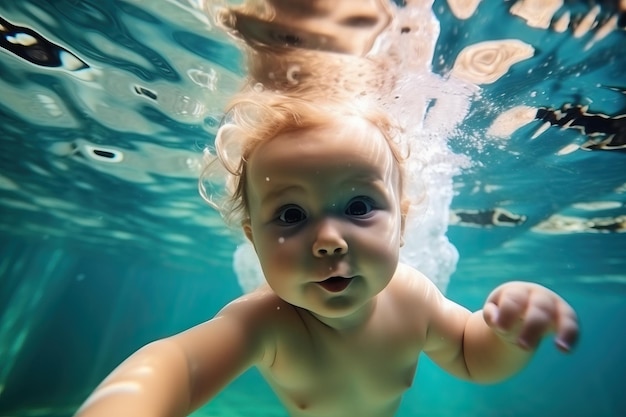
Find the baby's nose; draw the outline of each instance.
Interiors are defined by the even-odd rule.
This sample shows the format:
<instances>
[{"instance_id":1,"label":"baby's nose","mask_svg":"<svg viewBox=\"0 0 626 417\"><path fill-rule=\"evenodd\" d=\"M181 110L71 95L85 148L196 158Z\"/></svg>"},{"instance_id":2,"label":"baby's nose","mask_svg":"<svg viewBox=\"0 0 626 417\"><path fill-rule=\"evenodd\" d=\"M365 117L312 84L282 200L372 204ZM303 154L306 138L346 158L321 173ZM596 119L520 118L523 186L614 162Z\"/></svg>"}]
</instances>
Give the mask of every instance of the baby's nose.
<instances>
[{"instance_id":1,"label":"baby's nose","mask_svg":"<svg viewBox=\"0 0 626 417\"><path fill-rule=\"evenodd\" d=\"M319 230L315 241L313 244L313 252L314 256L319 257L338 255L342 255L348 253L348 247L347 243L339 232L336 227L328 223L321 226Z\"/></svg>"},{"instance_id":2,"label":"baby's nose","mask_svg":"<svg viewBox=\"0 0 626 417\"><path fill-rule=\"evenodd\" d=\"M329 244L325 245L321 245L314 249L315 254L320 257L327 255L338 255L347 253L347 246L339 244Z\"/></svg>"}]
</instances>

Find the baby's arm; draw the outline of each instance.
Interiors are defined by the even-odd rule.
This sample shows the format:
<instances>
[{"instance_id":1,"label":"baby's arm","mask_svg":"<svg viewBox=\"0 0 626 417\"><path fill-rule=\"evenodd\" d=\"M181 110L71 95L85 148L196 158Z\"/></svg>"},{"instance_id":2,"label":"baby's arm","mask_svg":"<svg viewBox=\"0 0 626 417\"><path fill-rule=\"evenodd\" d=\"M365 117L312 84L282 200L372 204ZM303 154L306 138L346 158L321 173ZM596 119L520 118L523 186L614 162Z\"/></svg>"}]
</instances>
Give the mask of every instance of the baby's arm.
<instances>
[{"instance_id":1,"label":"baby's arm","mask_svg":"<svg viewBox=\"0 0 626 417\"><path fill-rule=\"evenodd\" d=\"M172 337L149 344L132 355L108 376L97 388L77 412L77 417L92 417L131 416L135 417L186 416L220 391L224 386L257 361L262 349L262 343L253 323L246 322L253 315L244 302L226 307L216 318Z\"/></svg>"},{"instance_id":2,"label":"baby's arm","mask_svg":"<svg viewBox=\"0 0 626 417\"><path fill-rule=\"evenodd\" d=\"M457 376L484 383L495 382L508 378L523 368L531 357L543 336L551 332L556 332L556 344L562 351L569 351L576 341L578 334L578 325L575 312L561 297L546 288L536 284L521 282L512 282L501 285L489 295L483 310L471 313L451 301L446 299L439 293L429 297L429 305L432 309L428 335L424 350L436 363Z\"/></svg>"},{"instance_id":3,"label":"baby's arm","mask_svg":"<svg viewBox=\"0 0 626 417\"><path fill-rule=\"evenodd\" d=\"M501 379L512 375L524 366L545 335L555 333L555 344L562 352L569 352L576 343L579 330L577 317L572 307L556 293L540 285L526 282L509 282L498 287L489 295L482 311L474 314L468 322L465 329L464 346L465 361L472 376L482 380Z\"/></svg>"},{"instance_id":4,"label":"baby's arm","mask_svg":"<svg viewBox=\"0 0 626 417\"><path fill-rule=\"evenodd\" d=\"M180 346L174 341L166 339L149 344L135 353L120 365L101 383L77 412L76 417L119 416L181 416L186 415L189 409L190 387L189 371L184 353Z\"/></svg>"}]
</instances>

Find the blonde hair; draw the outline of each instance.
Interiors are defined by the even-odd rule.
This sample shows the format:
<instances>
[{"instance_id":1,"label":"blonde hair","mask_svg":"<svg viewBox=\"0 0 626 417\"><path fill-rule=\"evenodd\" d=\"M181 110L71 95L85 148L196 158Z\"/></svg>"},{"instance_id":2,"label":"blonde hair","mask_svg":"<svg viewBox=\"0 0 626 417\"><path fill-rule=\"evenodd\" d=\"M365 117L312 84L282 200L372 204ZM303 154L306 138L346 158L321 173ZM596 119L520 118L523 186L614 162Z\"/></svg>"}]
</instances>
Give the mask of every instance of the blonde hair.
<instances>
[{"instance_id":1,"label":"blonde hair","mask_svg":"<svg viewBox=\"0 0 626 417\"><path fill-rule=\"evenodd\" d=\"M346 117L357 117L369 122L380 131L390 148L400 172L400 195L402 196L404 150L400 149L398 139L399 129L388 114L369 100L346 101L329 98L322 100L310 100L267 91L258 91L249 89L236 96L227 107L224 121L218 130L213 150L205 148L204 167L199 182L200 193L207 203L219 211L228 224L235 225L248 217L247 163L250 157L259 145L272 139L283 133L313 129L334 124Z\"/></svg>"}]
</instances>

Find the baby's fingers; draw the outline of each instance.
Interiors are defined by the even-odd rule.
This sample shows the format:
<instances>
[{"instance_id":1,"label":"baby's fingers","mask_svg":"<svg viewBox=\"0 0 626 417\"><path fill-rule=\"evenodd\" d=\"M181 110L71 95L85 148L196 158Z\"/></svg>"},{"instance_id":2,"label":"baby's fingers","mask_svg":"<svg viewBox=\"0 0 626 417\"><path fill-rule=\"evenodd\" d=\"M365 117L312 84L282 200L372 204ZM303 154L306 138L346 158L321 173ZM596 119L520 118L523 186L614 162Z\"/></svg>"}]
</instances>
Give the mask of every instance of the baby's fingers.
<instances>
[{"instance_id":1,"label":"baby's fingers","mask_svg":"<svg viewBox=\"0 0 626 417\"><path fill-rule=\"evenodd\" d=\"M529 305L524 318L522 327L517 338L517 344L524 349L529 350L535 349L539 344L544 335L552 329L555 319L555 310L548 305L538 302L534 302Z\"/></svg>"},{"instance_id":2,"label":"baby's fingers","mask_svg":"<svg viewBox=\"0 0 626 417\"><path fill-rule=\"evenodd\" d=\"M484 307L484 316L487 323L501 334L516 332L521 320L525 314L528 304L528 290L524 290L496 292L490 296Z\"/></svg>"},{"instance_id":3,"label":"baby's fingers","mask_svg":"<svg viewBox=\"0 0 626 417\"><path fill-rule=\"evenodd\" d=\"M500 337L525 349L530 350L535 349L546 334L555 332L555 343L562 352L569 352L577 342L579 331L578 320L576 314L570 305L555 293L540 285L520 282L510 282L497 288L489 296L483 310L483 315L486 322Z\"/></svg>"},{"instance_id":4,"label":"baby's fingers","mask_svg":"<svg viewBox=\"0 0 626 417\"><path fill-rule=\"evenodd\" d=\"M576 345L579 334L579 327L577 315L571 306L564 301L562 301L558 309L558 314L556 326L556 332L555 343L559 350L565 352L569 352Z\"/></svg>"}]
</instances>

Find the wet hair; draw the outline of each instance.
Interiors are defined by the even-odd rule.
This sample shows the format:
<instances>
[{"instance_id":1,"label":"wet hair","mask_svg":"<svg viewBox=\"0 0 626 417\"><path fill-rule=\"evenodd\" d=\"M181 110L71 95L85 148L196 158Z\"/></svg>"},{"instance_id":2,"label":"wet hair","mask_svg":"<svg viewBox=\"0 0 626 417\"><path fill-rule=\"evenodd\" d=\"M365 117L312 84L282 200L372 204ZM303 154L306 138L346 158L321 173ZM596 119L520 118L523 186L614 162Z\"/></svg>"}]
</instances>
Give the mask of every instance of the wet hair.
<instances>
[{"instance_id":1,"label":"wet hair","mask_svg":"<svg viewBox=\"0 0 626 417\"><path fill-rule=\"evenodd\" d=\"M381 133L388 144L399 169L400 177L400 195L403 200L404 162L407 150L400 147L398 139L400 131L389 114L369 100L334 100L329 98L312 100L281 94L267 90L259 91L251 88L237 95L226 108L226 115L222 124L218 130L213 148L206 148L202 173L199 182L200 194L212 207L219 211L228 224L235 226L248 218L247 164L251 156L261 143L265 143L282 134L313 129L340 123L348 117L356 117L368 122Z\"/></svg>"}]
</instances>

